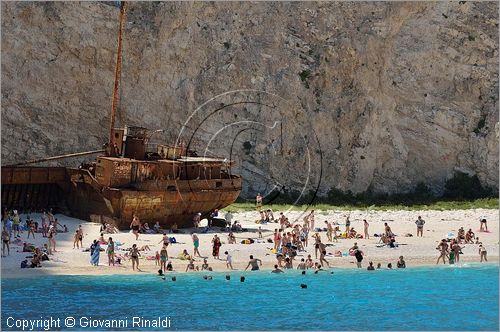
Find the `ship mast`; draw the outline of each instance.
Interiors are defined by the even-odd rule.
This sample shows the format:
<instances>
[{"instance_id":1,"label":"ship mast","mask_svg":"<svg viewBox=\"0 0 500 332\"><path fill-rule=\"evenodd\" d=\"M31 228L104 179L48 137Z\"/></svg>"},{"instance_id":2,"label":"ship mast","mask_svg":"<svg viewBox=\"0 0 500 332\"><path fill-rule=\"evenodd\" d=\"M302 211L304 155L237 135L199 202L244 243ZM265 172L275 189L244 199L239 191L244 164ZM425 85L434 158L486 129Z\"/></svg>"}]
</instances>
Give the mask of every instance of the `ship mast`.
<instances>
[{"instance_id":1,"label":"ship mast","mask_svg":"<svg viewBox=\"0 0 500 332\"><path fill-rule=\"evenodd\" d=\"M121 74L122 52L122 39L125 23L125 9L126 5L125 1L121 1L120 8L120 22L118 38L118 44L116 60L114 86L112 98L111 114L110 119L109 146L110 147L112 146L113 132L115 121L116 110L118 101L118 94L119 82Z\"/></svg>"}]
</instances>

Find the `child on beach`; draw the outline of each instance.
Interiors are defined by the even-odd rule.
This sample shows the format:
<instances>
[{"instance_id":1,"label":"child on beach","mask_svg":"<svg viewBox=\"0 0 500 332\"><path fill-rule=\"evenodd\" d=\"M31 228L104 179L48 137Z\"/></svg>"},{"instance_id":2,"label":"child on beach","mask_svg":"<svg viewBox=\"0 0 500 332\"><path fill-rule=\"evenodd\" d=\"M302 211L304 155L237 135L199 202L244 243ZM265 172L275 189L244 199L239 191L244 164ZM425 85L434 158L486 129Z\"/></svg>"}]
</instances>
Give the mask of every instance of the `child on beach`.
<instances>
[{"instance_id":1,"label":"child on beach","mask_svg":"<svg viewBox=\"0 0 500 332\"><path fill-rule=\"evenodd\" d=\"M234 270L233 266L232 265L232 256L227 252L229 251L225 251L226 259L226 267L232 269L230 270Z\"/></svg>"},{"instance_id":2,"label":"child on beach","mask_svg":"<svg viewBox=\"0 0 500 332\"><path fill-rule=\"evenodd\" d=\"M160 265L160 256L159 251L156 251L155 258L155 265L158 266Z\"/></svg>"}]
</instances>

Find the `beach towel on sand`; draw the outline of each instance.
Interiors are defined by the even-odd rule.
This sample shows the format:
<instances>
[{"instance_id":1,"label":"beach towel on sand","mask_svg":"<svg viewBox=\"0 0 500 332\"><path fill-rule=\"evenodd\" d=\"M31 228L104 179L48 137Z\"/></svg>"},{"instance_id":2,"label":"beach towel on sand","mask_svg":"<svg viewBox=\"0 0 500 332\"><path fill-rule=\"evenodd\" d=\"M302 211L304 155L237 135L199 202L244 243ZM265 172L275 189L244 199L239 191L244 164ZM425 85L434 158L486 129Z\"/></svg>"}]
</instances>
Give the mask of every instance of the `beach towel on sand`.
<instances>
[{"instance_id":1,"label":"beach towel on sand","mask_svg":"<svg viewBox=\"0 0 500 332\"><path fill-rule=\"evenodd\" d=\"M100 245L98 242L94 245L92 245L93 247L91 250L91 258L90 263L93 265L97 265L99 264L100 250Z\"/></svg>"}]
</instances>

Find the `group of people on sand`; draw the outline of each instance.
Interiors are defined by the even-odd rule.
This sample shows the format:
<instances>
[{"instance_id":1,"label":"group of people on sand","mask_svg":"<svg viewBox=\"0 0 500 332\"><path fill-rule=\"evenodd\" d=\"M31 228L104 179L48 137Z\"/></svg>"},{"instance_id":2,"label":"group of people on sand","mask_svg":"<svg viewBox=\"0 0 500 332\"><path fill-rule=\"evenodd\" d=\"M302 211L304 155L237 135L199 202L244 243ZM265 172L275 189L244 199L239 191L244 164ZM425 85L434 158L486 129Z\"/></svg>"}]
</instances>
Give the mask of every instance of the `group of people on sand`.
<instances>
[{"instance_id":1,"label":"group of people on sand","mask_svg":"<svg viewBox=\"0 0 500 332\"><path fill-rule=\"evenodd\" d=\"M273 243L271 250L275 257L274 271L292 269L322 271L332 265L328 257L352 256L355 260L357 267L361 269L365 254L355 242L347 254L337 250L327 254L329 246L341 239L369 239L369 223L363 218L364 235L359 234L353 229L348 215L345 220L345 231L340 229L340 224L324 220L324 228L317 228L315 212L311 209L300 222L291 222L282 211L276 221L277 227L268 241ZM41 266L41 262L56 252L56 233L67 231L67 227L61 225L50 210L42 213L40 223L27 216L24 224L17 210L10 211L4 210L2 217L2 256L10 255L10 244L12 239L23 246L23 250L33 253L31 262L23 264L27 266ZM151 230L147 224L143 224L135 213L129 226L137 241L140 234L163 234L159 243L160 247L154 256L146 256L145 252L152 250L146 245L141 247L136 244L123 250L124 254L120 254L120 243L104 235L119 232L112 224L102 224L99 238L93 241L88 249L90 253L90 264L98 267L101 251L107 256L108 266L121 265L124 260L130 260L133 270L139 270L140 257L154 260L161 271L173 271L174 267L168 252L169 246L175 242L175 238L170 238L157 221ZM459 263L463 247L468 244L478 244L480 261L487 261L487 251L471 228L467 232L461 226L455 238L441 240L436 249L440 251L437 263ZM196 233L191 233L193 249L191 254L186 248L176 259L186 261L185 271L212 271L208 256L200 246L200 236ZM225 261L227 269L233 270L233 259L228 250L222 250L223 242L219 234L214 234L211 240L211 258ZM383 233L377 235L384 246L397 247L396 237L389 224L385 221ZM38 233L47 238L47 243L38 249L29 243L23 243L20 237L24 232L28 239ZM73 249L83 249L84 231L81 224L74 230ZM236 244L236 238L233 231L238 231L232 223L230 215L230 227L226 228L228 244ZM263 261L251 255L246 269L257 270L262 267ZM415 222L418 236L422 237L425 223L420 215ZM265 220L273 221L274 217L270 209L261 209ZM480 219L480 231L487 231L487 223L485 218ZM407 267L402 255L396 265L399 268ZM371 261L366 269L375 270L374 265ZM255 239L247 238L243 242L253 243ZM314 247L307 256L301 253L306 253L310 246ZM178 229L175 223L171 228L172 233ZM195 214L194 220L198 220L201 214ZM259 237L263 237L259 226ZM388 263L388 268L392 268L392 263Z\"/></svg>"},{"instance_id":2,"label":"group of people on sand","mask_svg":"<svg viewBox=\"0 0 500 332\"><path fill-rule=\"evenodd\" d=\"M17 210L12 210L4 209L2 212L2 257L10 255L11 244L22 246L22 252L28 252L32 253L31 260L31 264L24 260L20 263L22 267L41 267L41 261L49 260L48 255L52 255L56 251L56 237L57 233L68 232L66 225L61 225L56 217L55 218L51 210L42 212L40 223L29 216L31 215L26 215L25 221L22 220L21 215ZM47 243L40 247L36 247L28 241L31 237L34 241L36 232L42 234L42 238L47 238ZM26 242L22 240L22 235L26 232Z\"/></svg>"},{"instance_id":3,"label":"group of people on sand","mask_svg":"<svg viewBox=\"0 0 500 332\"><path fill-rule=\"evenodd\" d=\"M470 228L466 233L463 227L460 227L457 236L454 238L443 238L435 249L439 251L439 255L436 264L438 264L442 260L443 264L452 264L460 262L460 256L465 246L462 247L461 244L478 244L478 253L480 258L480 262L487 261L487 250L479 240L479 237L475 237L475 233ZM480 232L487 232L487 222L485 218L480 218Z\"/></svg>"}]
</instances>

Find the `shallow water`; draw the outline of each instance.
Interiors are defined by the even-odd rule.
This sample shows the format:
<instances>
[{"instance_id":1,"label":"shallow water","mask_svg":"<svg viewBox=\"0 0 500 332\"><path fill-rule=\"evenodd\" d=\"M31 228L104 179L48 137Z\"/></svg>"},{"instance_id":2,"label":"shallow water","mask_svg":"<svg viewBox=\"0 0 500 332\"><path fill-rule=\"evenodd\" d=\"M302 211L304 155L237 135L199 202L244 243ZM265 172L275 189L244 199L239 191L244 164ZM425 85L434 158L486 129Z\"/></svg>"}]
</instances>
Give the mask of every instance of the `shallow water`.
<instances>
[{"instance_id":1,"label":"shallow water","mask_svg":"<svg viewBox=\"0 0 500 332\"><path fill-rule=\"evenodd\" d=\"M226 281L223 273L212 273L214 280L203 280L203 273L177 275L177 281L165 280L151 275L121 276L47 276L39 278L13 279L2 279L2 329L10 330L6 320L10 317L21 319L60 318L60 329L66 329L63 318L70 316L75 318L75 329L81 330L86 321L83 317L92 317L94 321L105 319L123 319L129 329L138 329L132 323L132 316L142 316L145 320L169 317L170 329L211 330L271 330L275 329L298 330L498 330L498 265L475 265L459 267L446 266L372 271L349 269L329 273L301 275L298 271L291 271L285 274L273 275L268 272L249 272L231 273L231 281ZM245 283L239 281L240 275L246 275ZM300 288L301 283L307 284L307 289ZM103 330L107 329L101 326L94 329Z\"/></svg>"}]
</instances>

